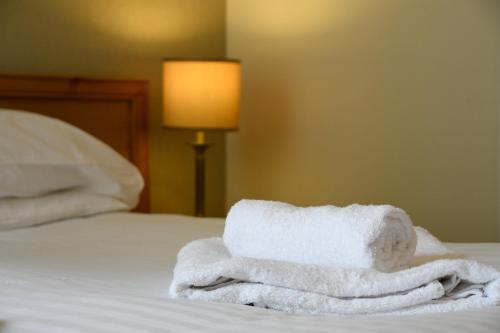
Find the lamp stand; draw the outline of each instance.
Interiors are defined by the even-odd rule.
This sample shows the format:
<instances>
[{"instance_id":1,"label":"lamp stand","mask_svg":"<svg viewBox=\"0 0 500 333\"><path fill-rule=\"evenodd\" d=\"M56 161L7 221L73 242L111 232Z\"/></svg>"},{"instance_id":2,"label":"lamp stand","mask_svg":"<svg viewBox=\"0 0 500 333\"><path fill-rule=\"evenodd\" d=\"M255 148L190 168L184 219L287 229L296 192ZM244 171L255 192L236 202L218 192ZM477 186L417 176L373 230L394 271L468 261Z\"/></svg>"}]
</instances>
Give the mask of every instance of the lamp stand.
<instances>
[{"instance_id":1,"label":"lamp stand","mask_svg":"<svg viewBox=\"0 0 500 333\"><path fill-rule=\"evenodd\" d=\"M205 141L205 133L202 131L196 131L196 140L190 144L195 152L195 215L199 217L205 216L205 152L211 145Z\"/></svg>"}]
</instances>

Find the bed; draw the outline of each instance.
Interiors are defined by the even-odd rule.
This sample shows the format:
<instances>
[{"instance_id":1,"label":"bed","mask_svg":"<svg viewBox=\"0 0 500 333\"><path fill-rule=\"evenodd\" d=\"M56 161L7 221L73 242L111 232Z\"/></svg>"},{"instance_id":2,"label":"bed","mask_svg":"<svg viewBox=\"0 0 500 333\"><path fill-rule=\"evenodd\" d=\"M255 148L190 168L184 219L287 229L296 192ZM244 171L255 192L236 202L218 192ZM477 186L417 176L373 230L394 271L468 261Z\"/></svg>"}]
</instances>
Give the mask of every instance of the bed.
<instances>
[{"instance_id":1,"label":"bed","mask_svg":"<svg viewBox=\"0 0 500 333\"><path fill-rule=\"evenodd\" d=\"M136 212L111 212L83 218L74 218L29 228L0 231L0 333L35 332L254 332L346 332L350 331L383 332L500 332L500 306L471 311L409 316L380 315L376 316L331 316L294 315L248 306L168 299L168 290L177 253L182 246L192 240L221 235L225 220L217 218L202 218L165 214L148 214L147 182ZM147 180L146 99L146 83L136 81L96 80L5 76L0 78L0 107L17 108L46 114L66 120L94 134L137 165ZM500 243L481 244L447 244L453 249L500 269ZM111 118L97 126L122 124L120 128L98 128L89 120L89 112L105 114Z\"/></svg>"},{"instance_id":2,"label":"bed","mask_svg":"<svg viewBox=\"0 0 500 333\"><path fill-rule=\"evenodd\" d=\"M475 311L413 316L393 316L349 317L293 315L246 306L218 304L168 299L167 292L177 252L187 241L218 235L222 232L224 220L173 215L126 213L111 213L83 219L77 219L49 224L43 226L0 233L0 320L5 321L2 333L19 332L229 332L236 330L244 332L306 332L346 332L350 331L385 332L497 332L500 327L500 308L491 308ZM453 248L468 254L472 257L500 268L500 244L449 244Z\"/></svg>"}]
</instances>

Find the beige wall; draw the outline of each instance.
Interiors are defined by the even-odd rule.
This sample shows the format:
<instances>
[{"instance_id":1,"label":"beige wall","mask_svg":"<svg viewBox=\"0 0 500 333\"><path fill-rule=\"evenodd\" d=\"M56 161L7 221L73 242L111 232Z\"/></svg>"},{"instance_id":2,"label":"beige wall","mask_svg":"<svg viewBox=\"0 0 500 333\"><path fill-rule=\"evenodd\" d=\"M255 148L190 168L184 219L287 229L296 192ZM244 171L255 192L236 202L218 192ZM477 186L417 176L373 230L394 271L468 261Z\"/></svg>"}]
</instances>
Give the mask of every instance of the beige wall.
<instances>
[{"instance_id":1,"label":"beige wall","mask_svg":"<svg viewBox=\"0 0 500 333\"><path fill-rule=\"evenodd\" d=\"M192 213L193 207L193 153L184 143L191 140L192 132L170 132L161 128L160 116L161 108L161 58L166 57L196 57L223 56L225 51L224 28L225 2L221 0L92 0L79 1L58 0L0 0L0 73L57 75L114 78L147 79L150 83L150 152L152 191L152 208L154 212ZM208 137L217 144L209 151L208 162L207 188L208 195L207 210L210 215L220 215L224 213L224 137L220 133Z\"/></svg>"},{"instance_id":2,"label":"beige wall","mask_svg":"<svg viewBox=\"0 0 500 333\"><path fill-rule=\"evenodd\" d=\"M227 205L241 198L257 198L283 200L302 205L365 203L391 203L407 209L416 224L426 227L443 239L450 241L494 241L497 237L498 170L497 149L500 78L500 11L496 0L293 0L227 0L227 47L229 56L243 59L244 71L241 131L227 135Z\"/></svg>"}]
</instances>

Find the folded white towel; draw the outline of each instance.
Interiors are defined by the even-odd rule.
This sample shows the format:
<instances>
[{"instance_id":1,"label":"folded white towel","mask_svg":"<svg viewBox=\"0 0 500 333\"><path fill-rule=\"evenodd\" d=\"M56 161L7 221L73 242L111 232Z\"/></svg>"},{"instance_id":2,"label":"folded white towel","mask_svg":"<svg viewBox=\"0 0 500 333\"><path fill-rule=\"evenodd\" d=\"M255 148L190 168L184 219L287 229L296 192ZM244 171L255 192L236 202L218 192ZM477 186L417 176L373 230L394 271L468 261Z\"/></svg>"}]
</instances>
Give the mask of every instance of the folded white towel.
<instances>
[{"instance_id":1,"label":"folded white towel","mask_svg":"<svg viewBox=\"0 0 500 333\"><path fill-rule=\"evenodd\" d=\"M427 230L419 226L414 227L417 237L417 244L414 256L411 260L410 266L416 266L428 262L440 259L453 259L464 258L463 254L457 253L451 250L447 247Z\"/></svg>"},{"instance_id":2,"label":"folded white towel","mask_svg":"<svg viewBox=\"0 0 500 333\"><path fill-rule=\"evenodd\" d=\"M407 268L415 250L416 244L416 235L409 217L403 210L389 205L372 205L366 206L354 204L343 208L328 206L302 208L279 202L255 200L241 200L232 207L227 217L223 239L226 246L232 256L279 260L332 267L355 268L374 268L380 271L389 272Z\"/></svg>"},{"instance_id":3,"label":"folded white towel","mask_svg":"<svg viewBox=\"0 0 500 333\"><path fill-rule=\"evenodd\" d=\"M500 303L500 273L493 268L470 260L454 259L437 260L420 266L392 273L385 273L370 269L335 268L270 260L239 257L232 257L220 237L191 242L179 252L170 293L173 298L185 298L189 299L252 305L290 312L299 313L371 314L380 313L396 313L400 314L454 311L496 305Z\"/></svg>"}]
</instances>

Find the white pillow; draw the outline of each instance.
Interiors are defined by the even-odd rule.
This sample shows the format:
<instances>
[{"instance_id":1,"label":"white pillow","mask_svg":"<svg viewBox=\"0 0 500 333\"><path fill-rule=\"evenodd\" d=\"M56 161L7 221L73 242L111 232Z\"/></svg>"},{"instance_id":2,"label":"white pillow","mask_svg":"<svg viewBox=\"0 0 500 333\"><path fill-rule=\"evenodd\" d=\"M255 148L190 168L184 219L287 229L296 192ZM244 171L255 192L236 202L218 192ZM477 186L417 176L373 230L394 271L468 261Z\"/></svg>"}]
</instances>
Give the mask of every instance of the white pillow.
<instances>
[{"instance_id":1,"label":"white pillow","mask_svg":"<svg viewBox=\"0 0 500 333\"><path fill-rule=\"evenodd\" d=\"M26 227L70 218L87 216L112 211L126 210L127 206L122 202L114 198L97 194L83 192L76 190L68 190L70 191L57 192L38 197L30 198L9 198L0 200L0 230L12 229Z\"/></svg>"},{"instance_id":2,"label":"white pillow","mask_svg":"<svg viewBox=\"0 0 500 333\"><path fill-rule=\"evenodd\" d=\"M42 165L22 163L4 163L0 162L0 200L3 198L15 197L19 198L36 196L55 191L73 188L84 185L86 181L82 174L72 166L56 165ZM3 140L0 134L0 145ZM0 160L3 158L0 154Z\"/></svg>"},{"instance_id":3,"label":"white pillow","mask_svg":"<svg viewBox=\"0 0 500 333\"><path fill-rule=\"evenodd\" d=\"M16 198L27 198L39 196L57 191L73 189L81 193L94 194L115 199L120 202L128 209L132 209L137 203L144 184L143 179L137 168L107 145L83 131L71 125L59 120L33 113L12 110L0 109L0 200ZM0 215L0 225L2 222L2 215Z\"/></svg>"}]
</instances>

